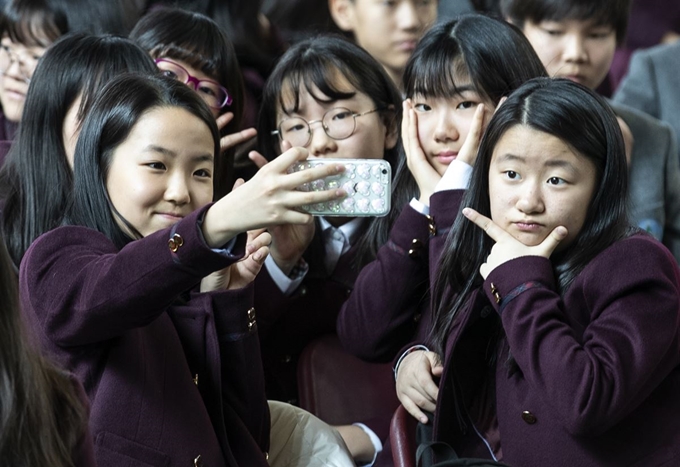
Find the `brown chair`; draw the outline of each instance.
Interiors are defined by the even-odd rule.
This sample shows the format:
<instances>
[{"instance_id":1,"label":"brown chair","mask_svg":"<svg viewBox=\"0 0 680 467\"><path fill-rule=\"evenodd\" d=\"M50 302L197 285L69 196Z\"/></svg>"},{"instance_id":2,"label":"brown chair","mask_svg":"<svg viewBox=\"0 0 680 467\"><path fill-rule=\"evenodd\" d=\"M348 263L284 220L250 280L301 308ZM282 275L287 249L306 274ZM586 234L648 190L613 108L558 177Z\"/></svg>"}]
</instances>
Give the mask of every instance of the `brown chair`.
<instances>
[{"instance_id":1,"label":"brown chair","mask_svg":"<svg viewBox=\"0 0 680 467\"><path fill-rule=\"evenodd\" d=\"M395 467L415 467L416 463L416 455L415 436L417 424L417 420L411 415L406 410L402 405L399 405L393 415L390 426L390 438L393 461Z\"/></svg>"},{"instance_id":2,"label":"brown chair","mask_svg":"<svg viewBox=\"0 0 680 467\"><path fill-rule=\"evenodd\" d=\"M343 425L358 422L366 423L382 440L387 436L391 417L399 403L395 391L393 371L390 364L378 364L365 362L347 353L342 347L336 335L325 335L311 342L303 351L299 359L297 372L300 407L312 413L327 423L334 425Z\"/></svg>"}]
</instances>

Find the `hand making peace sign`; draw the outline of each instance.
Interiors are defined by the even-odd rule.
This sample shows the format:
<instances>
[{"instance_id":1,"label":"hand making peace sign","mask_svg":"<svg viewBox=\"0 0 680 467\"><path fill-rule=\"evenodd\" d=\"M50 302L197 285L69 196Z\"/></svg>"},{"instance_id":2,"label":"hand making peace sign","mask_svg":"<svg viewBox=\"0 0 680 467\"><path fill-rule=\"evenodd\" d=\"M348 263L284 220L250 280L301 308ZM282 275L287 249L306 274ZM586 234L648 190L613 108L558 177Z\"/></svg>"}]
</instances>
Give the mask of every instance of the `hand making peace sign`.
<instances>
[{"instance_id":1,"label":"hand making peace sign","mask_svg":"<svg viewBox=\"0 0 680 467\"><path fill-rule=\"evenodd\" d=\"M464 208L462 212L468 219L481 228L496 242L485 262L480 268L480 273L484 279L497 267L510 260L524 256L540 256L549 258L559 244L568 234L567 229L563 226L558 226L538 245L532 246L528 246L522 243L505 230L490 219L471 208Z\"/></svg>"}]
</instances>

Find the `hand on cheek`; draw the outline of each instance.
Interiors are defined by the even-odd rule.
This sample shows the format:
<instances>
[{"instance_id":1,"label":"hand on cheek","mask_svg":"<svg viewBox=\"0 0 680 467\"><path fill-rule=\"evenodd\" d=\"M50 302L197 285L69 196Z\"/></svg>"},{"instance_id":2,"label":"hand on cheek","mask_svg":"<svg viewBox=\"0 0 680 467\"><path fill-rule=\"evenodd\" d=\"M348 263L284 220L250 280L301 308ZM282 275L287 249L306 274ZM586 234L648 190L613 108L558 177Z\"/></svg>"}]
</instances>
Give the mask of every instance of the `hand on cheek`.
<instances>
[{"instance_id":1,"label":"hand on cheek","mask_svg":"<svg viewBox=\"0 0 680 467\"><path fill-rule=\"evenodd\" d=\"M420 193L420 201L429 206L429 199L441 177L430 163L427 158L421 146L418 134L418 125L416 112L414 110L410 99L406 99L403 103L403 115L401 132L403 145L407 160L407 165L418 185Z\"/></svg>"}]
</instances>

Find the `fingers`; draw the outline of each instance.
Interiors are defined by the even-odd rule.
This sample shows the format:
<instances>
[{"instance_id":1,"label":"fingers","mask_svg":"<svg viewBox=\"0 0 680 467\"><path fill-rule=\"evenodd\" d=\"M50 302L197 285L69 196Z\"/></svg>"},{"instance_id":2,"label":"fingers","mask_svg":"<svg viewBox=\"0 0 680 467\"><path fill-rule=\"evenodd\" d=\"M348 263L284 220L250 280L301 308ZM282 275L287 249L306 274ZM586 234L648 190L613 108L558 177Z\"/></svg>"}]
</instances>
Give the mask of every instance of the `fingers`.
<instances>
[{"instance_id":1,"label":"fingers","mask_svg":"<svg viewBox=\"0 0 680 467\"><path fill-rule=\"evenodd\" d=\"M426 424L428 420L427 416L420 409L416 403L406 396L402 395L399 399L402 404L408 413L412 415L416 419L422 423Z\"/></svg>"},{"instance_id":2,"label":"fingers","mask_svg":"<svg viewBox=\"0 0 680 467\"><path fill-rule=\"evenodd\" d=\"M459 152L458 159L459 160L473 166L476 160L480 142L484 130L485 116L485 105L480 103L477 107L475 111L470 129L464 143Z\"/></svg>"},{"instance_id":3,"label":"fingers","mask_svg":"<svg viewBox=\"0 0 680 467\"><path fill-rule=\"evenodd\" d=\"M436 354L432 352L416 351L406 356L401 363L397 375L397 394L405 409L416 418L426 424L427 418L422 411L434 412L438 395L438 387L434 380L443 370Z\"/></svg>"},{"instance_id":4,"label":"fingers","mask_svg":"<svg viewBox=\"0 0 680 467\"><path fill-rule=\"evenodd\" d=\"M507 99L506 95L505 97L504 95L499 101L494 111L494 113L498 111L498 110Z\"/></svg>"},{"instance_id":5,"label":"fingers","mask_svg":"<svg viewBox=\"0 0 680 467\"><path fill-rule=\"evenodd\" d=\"M236 133L224 136L220 140L220 150L224 151L248 140L251 139L257 135L257 131L253 128L248 128Z\"/></svg>"},{"instance_id":6,"label":"fingers","mask_svg":"<svg viewBox=\"0 0 680 467\"><path fill-rule=\"evenodd\" d=\"M243 185L245 182L246 181L242 178L238 178L235 182L233 186L232 191Z\"/></svg>"},{"instance_id":7,"label":"fingers","mask_svg":"<svg viewBox=\"0 0 680 467\"><path fill-rule=\"evenodd\" d=\"M567 236L568 232L566 228L562 226L559 226L554 229L551 232L543 241L541 244L536 247L537 254L544 257L549 258L554 251L562 240Z\"/></svg>"},{"instance_id":8,"label":"fingers","mask_svg":"<svg viewBox=\"0 0 680 467\"><path fill-rule=\"evenodd\" d=\"M409 98L403 102L402 133L403 144L407 158L410 159L421 153L421 149L418 134L418 125L416 113Z\"/></svg>"},{"instance_id":9,"label":"fingers","mask_svg":"<svg viewBox=\"0 0 680 467\"><path fill-rule=\"evenodd\" d=\"M295 147L287 150L266 165L273 167L271 168L277 171L284 172L294 163L298 161L306 160L308 158L309 154L308 150L304 148L300 147Z\"/></svg>"},{"instance_id":10,"label":"fingers","mask_svg":"<svg viewBox=\"0 0 680 467\"><path fill-rule=\"evenodd\" d=\"M268 163L267 159L257 151L250 151L248 154L249 159L254 162L257 167L261 169L263 167Z\"/></svg>"},{"instance_id":11,"label":"fingers","mask_svg":"<svg viewBox=\"0 0 680 467\"><path fill-rule=\"evenodd\" d=\"M305 192L301 191L291 192L285 205L292 208L299 208L303 206L312 205L340 199L345 197L347 193L344 189L338 189L334 190L314 191Z\"/></svg>"},{"instance_id":12,"label":"fingers","mask_svg":"<svg viewBox=\"0 0 680 467\"><path fill-rule=\"evenodd\" d=\"M216 120L217 126L220 131L231 121L233 120L234 116L233 112L226 112L218 117Z\"/></svg>"},{"instance_id":13,"label":"fingers","mask_svg":"<svg viewBox=\"0 0 680 467\"><path fill-rule=\"evenodd\" d=\"M247 254L252 254L258 250L264 247L268 247L271 243L272 239L270 234L266 232L261 229L256 230L248 232L248 238L246 248Z\"/></svg>"},{"instance_id":14,"label":"fingers","mask_svg":"<svg viewBox=\"0 0 680 467\"><path fill-rule=\"evenodd\" d=\"M252 257L253 261L254 261L261 267L269 253L269 247L267 246L263 246L254 252L251 257Z\"/></svg>"},{"instance_id":15,"label":"fingers","mask_svg":"<svg viewBox=\"0 0 680 467\"><path fill-rule=\"evenodd\" d=\"M320 164L312 168L301 170L287 175L286 184L292 188L295 188L307 183L344 172L345 168L343 164L333 163L326 163L324 164Z\"/></svg>"},{"instance_id":16,"label":"fingers","mask_svg":"<svg viewBox=\"0 0 680 467\"><path fill-rule=\"evenodd\" d=\"M490 219L471 208L464 208L462 212L465 217L484 230L488 236L497 242L511 238L514 238Z\"/></svg>"}]
</instances>

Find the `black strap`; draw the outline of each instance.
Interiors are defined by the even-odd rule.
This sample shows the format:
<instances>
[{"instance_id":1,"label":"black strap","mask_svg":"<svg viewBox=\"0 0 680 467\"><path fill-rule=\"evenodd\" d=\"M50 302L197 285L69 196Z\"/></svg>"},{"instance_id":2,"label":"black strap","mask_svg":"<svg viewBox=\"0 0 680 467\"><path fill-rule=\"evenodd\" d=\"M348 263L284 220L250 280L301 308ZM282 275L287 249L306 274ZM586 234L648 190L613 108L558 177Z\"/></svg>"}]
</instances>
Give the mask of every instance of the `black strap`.
<instances>
[{"instance_id":1,"label":"black strap","mask_svg":"<svg viewBox=\"0 0 680 467\"><path fill-rule=\"evenodd\" d=\"M419 444L416 453L416 467L429 467L434 466L435 457L438 463L444 461L457 460L459 458L454 449L446 443L442 442L428 442Z\"/></svg>"}]
</instances>

